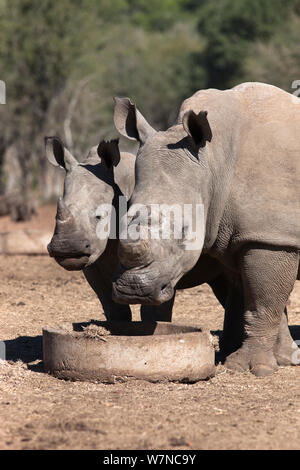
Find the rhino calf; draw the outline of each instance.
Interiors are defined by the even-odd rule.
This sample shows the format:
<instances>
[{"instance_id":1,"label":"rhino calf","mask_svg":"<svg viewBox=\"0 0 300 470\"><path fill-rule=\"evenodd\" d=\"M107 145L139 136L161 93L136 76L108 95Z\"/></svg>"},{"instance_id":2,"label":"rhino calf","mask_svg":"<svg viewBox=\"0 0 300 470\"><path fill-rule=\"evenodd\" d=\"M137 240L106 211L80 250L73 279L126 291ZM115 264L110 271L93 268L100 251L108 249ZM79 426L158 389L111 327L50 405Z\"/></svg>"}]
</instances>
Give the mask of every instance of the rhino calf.
<instances>
[{"instance_id":1,"label":"rhino calf","mask_svg":"<svg viewBox=\"0 0 300 470\"><path fill-rule=\"evenodd\" d=\"M58 200L55 230L51 241L48 246L48 252L62 267L68 270L82 270L88 282L97 295L103 307L106 318L113 321L131 321L131 311L129 305L122 305L115 303L112 299L112 279L118 264L118 240L106 238L97 236L97 224L101 224L101 214L96 211L102 204L113 205L117 210L118 196L123 195L128 198L133 190L134 179L127 176L133 173L135 156L129 153L120 155L117 141L101 142L98 147L93 147L84 161L80 164L57 137L45 137L46 155L52 165L63 167L66 172L64 183L64 195ZM110 151L106 152L109 146Z\"/></svg>"}]
</instances>

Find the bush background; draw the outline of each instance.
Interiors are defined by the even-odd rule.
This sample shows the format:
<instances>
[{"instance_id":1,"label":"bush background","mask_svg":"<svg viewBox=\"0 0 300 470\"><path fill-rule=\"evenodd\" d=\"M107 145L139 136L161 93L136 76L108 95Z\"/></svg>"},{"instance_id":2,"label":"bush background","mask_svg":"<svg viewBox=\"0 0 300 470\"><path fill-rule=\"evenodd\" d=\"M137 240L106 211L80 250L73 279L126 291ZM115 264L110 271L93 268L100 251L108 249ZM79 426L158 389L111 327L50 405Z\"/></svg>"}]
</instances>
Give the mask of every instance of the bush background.
<instances>
[{"instance_id":1,"label":"bush background","mask_svg":"<svg viewBox=\"0 0 300 470\"><path fill-rule=\"evenodd\" d=\"M264 81L292 92L291 83L300 78L300 49L298 42L300 27L300 0L78 0L0 0L0 79L5 81L7 90L6 105L0 105L0 196L20 191L25 202L33 197L40 203L53 199L60 193L63 174L49 165L45 157L43 139L45 135L59 135L79 160L84 159L90 147L97 144L102 138L111 138L117 136L113 124L113 96L129 96L155 128L163 129L172 124L181 102L197 90L212 87L225 89L244 81ZM121 141L121 148L128 147L129 142Z\"/></svg>"}]
</instances>

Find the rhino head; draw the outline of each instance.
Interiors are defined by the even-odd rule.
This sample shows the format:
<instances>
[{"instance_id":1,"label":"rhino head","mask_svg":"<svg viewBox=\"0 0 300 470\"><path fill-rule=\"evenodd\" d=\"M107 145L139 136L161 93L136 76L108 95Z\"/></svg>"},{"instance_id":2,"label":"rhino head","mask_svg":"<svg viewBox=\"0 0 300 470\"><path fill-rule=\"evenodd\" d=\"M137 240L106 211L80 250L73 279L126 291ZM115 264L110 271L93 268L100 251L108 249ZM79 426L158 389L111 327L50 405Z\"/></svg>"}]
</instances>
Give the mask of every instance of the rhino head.
<instances>
[{"instance_id":1,"label":"rhino head","mask_svg":"<svg viewBox=\"0 0 300 470\"><path fill-rule=\"evenodd\" d=\"M65 171L64 189L63 196L58 199L55 230L52 239L48 246L48 252L61 266L68 270L80 270L95 262L101 255L106 247L110 229L102 231L108 235L99 237L99 227L107 223L108 215L103 213L102 208L111 206L121 191L114 178L114 168L120 163L120 155L117 141L106 142L102 141L98 147L91 148L88 157L80 164L57 137L45 137L46 156L53 165L62 167Z\"/></svg>"},{"instance_id":2,"label":"rhino head","mask_svg":"<svg viewBox=\"0 0 300 470\"><path fill-rule=\"evenodd\" d=\"M124 269L113 286L113 296L115 301L122 303L160 304L169 300L173 295L175 286L181 277L195 265L201 253L205 236L205 228L210 195L210 181L207 163L210 149L208 144L212 138L212 134L205 110L196 115L192 110L186 113L181 122L162 132L155 131L128 98L116 98L114 119L117 130L124 136L139 141L139 148L136 159L135 174L135 187L129 203L127 218L127 234L120 239L119 257ZM177 235L171 232L169 237L162 236L165 217L162 207L179 209L181 216L180 222L176 224ZM193 227L197 222L197 207L202 210L200 243L193 243ZM139 232L145 234L140 238L130 235ZM184 217L185 205L189 213L189 217Z\"/></svg>"}]
</instances>

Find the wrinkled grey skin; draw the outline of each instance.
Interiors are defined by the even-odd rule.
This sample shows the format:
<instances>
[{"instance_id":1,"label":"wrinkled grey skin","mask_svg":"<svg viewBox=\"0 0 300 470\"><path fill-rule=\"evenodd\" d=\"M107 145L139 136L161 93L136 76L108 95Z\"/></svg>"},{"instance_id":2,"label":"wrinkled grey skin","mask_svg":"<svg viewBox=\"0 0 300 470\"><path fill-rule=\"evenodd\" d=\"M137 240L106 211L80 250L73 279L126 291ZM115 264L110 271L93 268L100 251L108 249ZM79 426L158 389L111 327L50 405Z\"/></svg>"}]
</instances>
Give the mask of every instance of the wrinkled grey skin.
<instances>
[{"instance_id":1,"label":"wrinkled grey skin","mask_svg":"<svg viewBox=\"0 0 300 470\"><path fill-rule=\"evenodd\" d=\"M295 350L288 333L282 339L278 335L284 321L282 314L295 281L299 276L300 225L300 141L299 136L300 100L273 86L257 83L247 83L226 91L206 90L198 92L183 103L176 125L163 132L156 132L128 99L116 99L115 126L121 134L139 141L140 145L136 161L136 182L128 210L128 225L135 223L136 213L135 204L172 203L183 204L204 204L203 248L192 251L186 250L182 240L151 240L147 243L128 239L120 244L119 253L121 263L128 268L113 285L113 298L120 302L158 303L167 301L171 297L178 282L195 265L201 253L212 257L219 262L228 278L240 280L243 298L239 316L243 329L242 347L227 357L226 366L238 370L251 370L255 375L262 376L272 373L281 363L279 349L284 344L285 363L290 363ZM142 223L147 231L148 219ZM136 262L133 266L132 252Z\"/></svg>"},{"instance_id":2,"label":"wrinkled grey skin","mask_svg":"<svg viewBox=\"0 0 300 470\"><path fill-rule=\"evenodd\" d=\"M65 169L64 194L58 201L55 232L48 247L49 254L63 267L68 270L83 270L85 277L101 301L107 318L114 321L131 321L131 313L129 305L122 305L115 303L112 299L112 282L113 276L118 266L118 240L105 239L101 240L96 235L96 225L102 224L97 209L100 204L113 204L118 217L118 197L123 194L128 199L132 192L134 185L134 170L135 156L129 153L120 153L116 141L101 143L99 147L92 148L87 158L79 164L57 137L47 137L46 142L46 154L49 161L56 166L58 165ZM228 291L227 284L221 273L221 267L215 260L203 257L192 271L179 282L178 288L192 287L201 283L208 282L221 303L225 308ZM142 320L171 321L174 296L169 300L160 306L142 306L141 311ZM236 337L235 342L240 340Z\"/></svg>"}]
</instances>

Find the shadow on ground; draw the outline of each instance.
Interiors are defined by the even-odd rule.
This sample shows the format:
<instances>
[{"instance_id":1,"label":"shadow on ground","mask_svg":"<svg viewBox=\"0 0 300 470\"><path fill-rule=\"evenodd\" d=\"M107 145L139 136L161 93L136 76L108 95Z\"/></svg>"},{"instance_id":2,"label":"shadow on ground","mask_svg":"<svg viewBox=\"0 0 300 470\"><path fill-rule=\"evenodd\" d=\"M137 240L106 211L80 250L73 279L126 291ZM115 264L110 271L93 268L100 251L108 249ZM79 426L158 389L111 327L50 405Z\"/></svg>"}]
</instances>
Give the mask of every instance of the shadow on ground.
<instances>
[{"instance_id":1,"label":"shadow on ground","mask_svg":"<svg viewBox=\"0 0 300 470\"><path fill-rule=\"evenodd\" d=\"M19 360L26 364L27 364L29 370L32 370L38 372L43 372L42 361L42 336L37 336L33 337L27 336L21 336L11 340L5 340L5 358L7 361L11 361L15 362Z\"/></svg>"}]
</instances>

